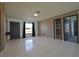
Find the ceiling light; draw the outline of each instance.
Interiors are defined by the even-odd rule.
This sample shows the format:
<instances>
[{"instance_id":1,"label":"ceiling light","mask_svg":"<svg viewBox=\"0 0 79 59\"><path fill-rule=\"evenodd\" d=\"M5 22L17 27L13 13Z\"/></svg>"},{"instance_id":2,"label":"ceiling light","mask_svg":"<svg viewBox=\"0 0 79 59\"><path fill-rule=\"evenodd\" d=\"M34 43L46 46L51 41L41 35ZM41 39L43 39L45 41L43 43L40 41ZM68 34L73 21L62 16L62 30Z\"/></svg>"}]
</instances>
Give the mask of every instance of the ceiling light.
<instances>
[{"instance_id":1,"label":"ceiling light","mask_svg":"<svg viewBox=\"0 0 79 59\"><path fill-rule=\"evenodd\" d=\"M36 17L39 15L40 11L34 11L34 14L32 14Z\"/></svg>"},{"instance_id":2,"label":"ceiling light","mask_svg":"<svg viewBox=\"0 0 79 59\"><path fill-rule=\"evenodd\" d=\"M38 16L39 15L35 13L34 16Z\"/></svg>"}]
</instances>

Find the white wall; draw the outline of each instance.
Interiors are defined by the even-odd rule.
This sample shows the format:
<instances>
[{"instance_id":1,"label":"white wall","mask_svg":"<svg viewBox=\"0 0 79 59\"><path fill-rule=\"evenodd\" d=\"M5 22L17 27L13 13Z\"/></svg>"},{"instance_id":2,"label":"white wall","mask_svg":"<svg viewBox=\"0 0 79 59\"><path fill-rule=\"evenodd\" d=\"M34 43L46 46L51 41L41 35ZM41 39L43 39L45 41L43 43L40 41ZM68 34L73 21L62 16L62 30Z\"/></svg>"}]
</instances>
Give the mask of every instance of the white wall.
<instances>
[{"instance_id":1,"label":"white wall","mask_svg":"<svg viewBox=\"0 0 79 59\"><path fill-rule=\"evenodd\" d=\"M8 17L7 20L7 32L10 32L10 22L12 21L16 22L20 22L20 38L22 38L23 34L23 23L24 21L27 22L26 20L17 19L11 18ZM34 22L35 24L35 36L38 36L38 22ZM8 39L10 39L10 36L8 36ZM26 37L29 36L28 34Z\"/></svg>"},{"instance_id":2,"label":"white wall","mask_svg":"<svg viewBox=\"0 0 79 59\"><path fill-rule=\"evenodd\" d=\"M7 31L10 32L10 23L11 21L16 22L20 22L20 38L22 38L23 28L23 20L15 19L11 18L7 18ZM8 35L8 40L10 38Z\"/></svg>"},{"instance_id":3,"label":"white wall","mask_svg":"<svg viewBox=\"0 0 79 59\"><path fill-rule=\"evenodd\" d=\"M35 36L38 36L38 22L34 22L35 24Z\"/></svg>"}]
</instances>

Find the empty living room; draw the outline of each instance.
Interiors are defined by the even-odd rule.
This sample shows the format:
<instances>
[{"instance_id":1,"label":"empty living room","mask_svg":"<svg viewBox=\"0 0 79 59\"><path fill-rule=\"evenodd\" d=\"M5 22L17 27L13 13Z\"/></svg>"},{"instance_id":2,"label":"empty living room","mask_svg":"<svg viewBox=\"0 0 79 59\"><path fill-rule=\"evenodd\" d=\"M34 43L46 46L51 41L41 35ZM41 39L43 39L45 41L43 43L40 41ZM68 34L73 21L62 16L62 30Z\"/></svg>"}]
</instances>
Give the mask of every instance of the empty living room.
<instances>
[{"instance_id":1,"label":"empty living room","mask_svg":"<svg viewBox=\"0 0 79 59\"><path fill-rule=\"evenodd\" d=\"M79 57L79 2L0 2L0 57Z\"/></svg>"}]
</instances>

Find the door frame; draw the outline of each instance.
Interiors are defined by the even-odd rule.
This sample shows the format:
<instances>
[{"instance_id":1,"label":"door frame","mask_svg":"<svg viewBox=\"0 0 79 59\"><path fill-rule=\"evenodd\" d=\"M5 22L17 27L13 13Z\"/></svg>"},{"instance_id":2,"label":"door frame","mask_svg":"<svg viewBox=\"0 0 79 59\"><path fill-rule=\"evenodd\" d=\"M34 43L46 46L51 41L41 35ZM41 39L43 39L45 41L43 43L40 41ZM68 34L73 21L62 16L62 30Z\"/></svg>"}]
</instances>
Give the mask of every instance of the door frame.
<instances>
[{"instance_id":1,"label":"door frame","mask_svg":"<svg viewBox=\"0 0 79 59\"><path fill-rule=\"evenodd\" d=\"M57 18L53 20L54 32L54 41L56 38L56 20L61 20L61 24L62 23L62 19L61 18ZM62 39L62 34L61 35L61 41ZM62 26L60 27L62 28ZM62 29L61 30L62 33Z\"/></svg>"}]
</instances>

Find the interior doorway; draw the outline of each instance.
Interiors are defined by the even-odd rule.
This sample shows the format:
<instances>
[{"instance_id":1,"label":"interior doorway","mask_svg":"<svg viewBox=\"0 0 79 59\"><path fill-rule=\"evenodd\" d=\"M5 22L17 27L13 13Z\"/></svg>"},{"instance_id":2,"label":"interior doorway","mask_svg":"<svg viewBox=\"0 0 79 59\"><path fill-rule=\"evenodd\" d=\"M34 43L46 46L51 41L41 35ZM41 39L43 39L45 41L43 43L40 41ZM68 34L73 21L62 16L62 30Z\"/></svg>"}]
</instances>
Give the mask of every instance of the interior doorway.
<instances>
[{"instance_id":1,"label":"interior doorway","mask_svg":"<svg viewBox=\"0 0 79 59\"><path fill-rule=\"evenodd\" d=\"M20 38L20 22L10 22L10 39L15 39Z\"/></svg>"},{"instance_id":2,"label":"interior doorway","mask_svg":"<svg viewBox=\"0 0 79 59\"><path fill-rule=\"evenodd\" d=\"M61 18L57 18L59 19L55 19L54 22L54 39L57 39L62 40L62 22Z\"/></svg>"},{"instance_id":3,"label":"interior doorway","mask_svg":"<svg viewBox=\"0 0 79 59\"><path fill-rule=\"evenodd\" d=\"M78 43L78 20L77 15L74 15L70 16L64 17L64 23L63 21L64 25L64 40L67 41L71 42Z\"/></svg>"}]
</instances>

